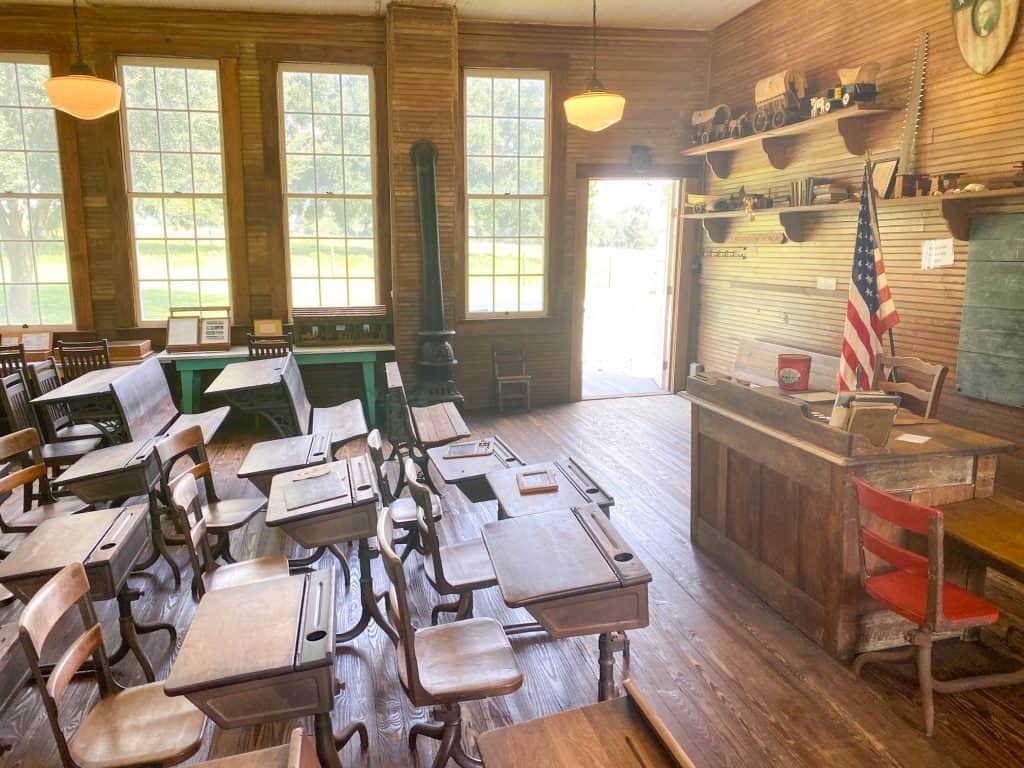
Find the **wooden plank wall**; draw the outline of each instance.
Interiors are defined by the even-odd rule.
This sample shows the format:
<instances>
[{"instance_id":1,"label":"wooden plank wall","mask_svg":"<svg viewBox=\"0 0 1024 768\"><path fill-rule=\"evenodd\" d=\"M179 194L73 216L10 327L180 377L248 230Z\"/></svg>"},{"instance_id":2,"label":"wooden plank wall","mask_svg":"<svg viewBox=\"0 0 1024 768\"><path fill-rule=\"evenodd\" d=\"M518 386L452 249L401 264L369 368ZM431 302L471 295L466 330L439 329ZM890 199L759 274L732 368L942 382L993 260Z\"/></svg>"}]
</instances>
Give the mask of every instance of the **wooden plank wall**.
<instances>
[{"instance_id":1,"label":"wooden plank wall","mask_svg":"<svg viewBox=\"0 0 1024 768\"><path fill-rule=\"evenodd\" d=\"M986 78L973 74L962 61L953 32L949 3L915 0L900 2L822 3L815 0L765 0L713 32L709 104L724 102L736 108L750 108L756 80L790 67L806 71L813 93L836 84L835 68L876 60L885 65L881 76L888 97L905 104L908 79L919 32L928 31L930 40L925 107L920 133L919 172L963 171L974 180L1009 174L1024 141L1024 114L1016 106L1024 71L1024 43L1016 38L999 68ZM854 210L817 215L809 220L806 243L746 246L744 258L704 257L699 292L700 315L698 359L713 367L730 367L740 337L752 336L799 344L835 354L840 346L856 218ZM951 369L939 414L942 419L1024 443L1024 411L961 397L953 390L967 258L967 243L957 241L955 267L931 271L920 270L920 241L949 236L935 206L883 209L880 224L890 282L903 323L895 330L897 351L948 365ZM717 193L745 187L749 192L767 192L771 186L814 175L859 184L863 160L845 154L839 137L822 133L798 142L785 170L773 171L756 143L738 153L728 180L706 176L707 189ZM902 111L871 122L870 143L875 155L891 155L899 146ZM998 476L1002 488L1024 494L1024 452L1001 458ZM777 218L763 214L753 223L741 223L733 232L778 231ZM984 205L983 212L1021 212L1023 205ZM836 278L836 291L817 289L817 277Z\"/></svg>"}]
</instances>

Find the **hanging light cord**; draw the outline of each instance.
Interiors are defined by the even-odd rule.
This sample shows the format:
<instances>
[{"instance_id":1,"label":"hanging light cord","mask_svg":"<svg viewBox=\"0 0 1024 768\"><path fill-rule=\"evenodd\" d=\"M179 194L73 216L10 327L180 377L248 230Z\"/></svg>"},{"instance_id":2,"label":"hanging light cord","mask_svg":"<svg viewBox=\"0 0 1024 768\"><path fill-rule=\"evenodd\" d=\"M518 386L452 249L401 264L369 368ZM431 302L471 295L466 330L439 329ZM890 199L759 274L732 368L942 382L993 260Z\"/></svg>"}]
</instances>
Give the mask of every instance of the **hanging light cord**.
<instances>
[{"instance_id":1,"label":"hanging light cord","mask_svg":"<svg viewBox=\"0 0 1024 768\"><path fill-rule=\"evenodd\" d=\"M80 36L77 0L73 0L72 4L73 8L73 14L75 38L76 56L76 64L84 63L82 55Z\"/></svg>"},{"instance_id":2,"label":"hanging light cord","mask_svg":"<svg viewBox=\"0 0 1024 768\"><path fill-rule=\"evenodd\" d=\"M592 31L592 80L597 80L596 69L596 35L597 13L597 0L593 0Z\"/></svg>"}]
</instances>

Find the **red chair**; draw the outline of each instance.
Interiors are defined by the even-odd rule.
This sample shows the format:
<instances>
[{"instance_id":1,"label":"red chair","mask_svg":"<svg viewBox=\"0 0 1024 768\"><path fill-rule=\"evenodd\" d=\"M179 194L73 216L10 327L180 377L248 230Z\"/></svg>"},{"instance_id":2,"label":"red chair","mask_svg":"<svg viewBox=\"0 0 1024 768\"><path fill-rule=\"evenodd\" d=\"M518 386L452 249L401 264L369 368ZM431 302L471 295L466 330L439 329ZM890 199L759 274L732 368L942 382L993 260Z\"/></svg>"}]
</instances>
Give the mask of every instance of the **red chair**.
<instances>
[{"instance_id":1,"label":"red chair","mask_svg":"<svg viewBox=\"0 0 1024 768\"><path fill-rule=\"evenodd\" d=\"M942 681L932 677L932 654L933 634L959 632L994 624L999 618L999 609L990 602L944 579L943 541L944 537L944 518L941 510L912 503L875 488L854 477L860 509L861 576L864 590L882 605L918 626L907 635L911 645L905 648L864 653L855 657L853 670L858 676L866 663L908 663L915 660L924 713L926 735L931 736L934 728L933 692L950 693L1017 683L1023 681L1019 673L985 675ZM883 537L866 525L865 512L907 531L927 537L927 557L912 552ZM894 568L869 574L865 553L869 553Z\"/></svg>"}]
</instances>

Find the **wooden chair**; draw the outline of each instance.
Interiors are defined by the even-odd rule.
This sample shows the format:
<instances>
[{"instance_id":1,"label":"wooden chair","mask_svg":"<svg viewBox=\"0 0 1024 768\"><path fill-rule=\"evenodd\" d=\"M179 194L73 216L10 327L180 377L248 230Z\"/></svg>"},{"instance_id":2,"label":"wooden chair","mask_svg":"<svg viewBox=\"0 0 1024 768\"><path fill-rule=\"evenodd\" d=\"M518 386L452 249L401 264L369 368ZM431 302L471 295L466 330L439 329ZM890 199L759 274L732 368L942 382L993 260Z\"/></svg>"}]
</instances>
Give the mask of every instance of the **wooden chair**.
<instances>
[{"instance_id":1,"label":"wooden chair","mask_svg":"<svg viewBox=\"0 0 1024 768\"><path fill-rule=\"evenodd\" d=\"M294 348L293 334L289 332L281 335L269 336L257 336L251 333L248 334L248 356L250 360L269 358L286 357Z\"/></svg>"},{"instance_id":2,"label":"wooden chair","mask_svg":"<svg viewBox=\"0 0 1024 768\"><path fill-rule=\"evenodd\" d=\"M66 404L58 403L36 412L40 419L44 439L49 442L60 442L104 436L102 432L95 424L73 424ZM61 386L62 382L54 357L50 356L44 361L28 365L26 370L29 387L33 398L38 397Z\"/></svg>"},{"instance_id":3,"label":"wooden chair","mask_svg":"<svg viewBox=\"0 0 1024 768\"><path fill-rule=\"evenodd\" d=\"M170 489L173 483L171 472L178 461L187 456L194 464L178 476L189 475L195 480L203 479L206 502L196 508L196 521L204 520L209 534L217 537L216 555L229 562L235 562L230 552L229 532L242 528L258 513L266 508L267 500L265 496L235 498L222 500L217 495L210 466L205 447L203 431L199 424L171 435L157 442L154 447L160 466L161 493L164 499L170 499Z\"/></svg>"},{"instance_id":4,"label":"wooden chair","mask_svg":"<svg viewBox=\"0 0 1024 768\"><path fill-rule=\"evenodd\" d=\"M431 623L436 626L440 613L454 612L456 620L472 617L473 611L473 591L497 586L497 578L487 550L482 538L469 539L446 545L441 545L434 516L425 513L431 503L429 489L417 479L414 465L410 459L406 459L406 473L410 494L416 505L421 541L427 552L424 562L424 569L428 580L440 596L457 596L456 602L438 604L432 609Z\"/></svg>"},{"instance_id":5,"label":"wooden chair","mask_svg":"<svg viewBox=\"0 0 1024 768\"><path fill-rule=\"evenodd\" d=\"M311 737L304 734L301 728L296 728L291 733L289 744L194 764L193 768L321 768L315 745Z\"/></svg>"},{"instance_id":6,"label":"wooden chair","mask_svg":"<svg viewBox=\"0 0 1024 768\"><path fill-rule=\"evenodd\" d=\"M440 741L440 747L433 763L434 768L442 768L451 758L460 766L483 766L480 761L465 752L462 743L461 702L477 700L509 694L521 688L523 677L518 662L501 625L492 618L468 619L421 629L414 628L409 608L403 563L394 548L394 530L390 515L381 514L378 523L378 543L390 583L387 604L392 624L398 632L397 651L399 680L414 707L433 706L432 715L440 722L415 724L410 727L409 747L415 751L416 739L421 735Z\"/></svg>"},{"instance_id":7,"label":"wooden chair","mask_svg":"<svg viewBox=\"0 0 1024 768\"><path fill-rule=\"evenodd\" d=\"M90 371L94 370L110 368L109 346L107 339L90 341L57 341L57 345L63 370L63 377L64 381L70 381Z\"/></svg>"},{"instance_id":8,"label":"wooden chair","mask_svg":"<svg viewBox=\"0 0 1024 768\"><path fill-rule=\"evenodd\" d=\"M948 368L937 364L931 364L914 357L896 357L881 354L877 355L877 386L885 392L901 395L901 406L925 418L935 418ZM900 378L903 371L910 371L915 378L923 382L923 388Z\"/></svg>"},{"instance_id":9,"label":"wooden chair","mask_svg":"<svg viewBox=\"0 0 1024 768\"><path fill-rule=\"evenodd\" d=\"M381 498L381 503L391 516L394 526L404 531L406 535L395 543L406 545L402 553L403 562L414 551L418 551L423 556L427 551L422 547L419 531L418 515L416 503L411 496L396 496L392 490L387 471L387 463L384 457L382 438L379 429L373 429L367 437L367 445ZM430 491L430 505L434 522L440 521L442 514L441 498Z\"/></svg>"},{"instance_id":10,"label":"wooden chair","mask_svg":"<svg viewBox=\"0 0 1024 768\"><path fill-rule=\"evenodd\" d=\"M39 431L39 426L34 409L31 404L31 397L23 373L18 371L0 379L0 400L11 430L31 429ZM87 453L99 447L102 438L95 437L65 441L41 443L40 448L40 456L44 465L49 469L54 471L69 466Z\"/></svg>"},{"instance_id":11,"label":"wooden chair","mask_svg":"<svg viewBox=\"0 0 1024 768\"><path fill-rule=\"evenodd\" d=\"M200 600L206 592L290 575L288 560L282 555L267 556L219 566L208 541L209 526L203 515L196 479L192 473L186 471L177 477L171 484L168 497L170 506L180 528L187 531L186 544L193 573L191 588L194 600Z\"/></svg>"},{"instance_id":12,"label":"wooden chair","mask_svg":"<svg viewBox=\"0 0 1024 768\"><path fill-rule=\"evenodd\" d=\"M0 477L0 498L6 498L14 489L21 488L23 497L21 514L9 519L0 514L0 533L29 533L45 520L86 511L92 509L90 505L76 497L68 496L57 499L51 490L45 466L41 460L39 434L35 429L24 429L17 432L0 437L0 463L17 460L22 464L21 468Z\"/></svg>"},{"instance_id":13,"label":"wooden chair","mask_svg":"<svg viewBox=\"0 0 1024 768\"><path fill-rule=\"evenodd\" d=\"M914 660L921 692L926 735L931 736L934 729L934 711L933 692L950 693L1020 682L1021 676L1014 673L986 675L939 681L932 677L932 647L934 634L964 631L993 624L999 619L999 609L990 602L944 579L944 518L941 510L909 502L875 488L858 478L854 478L861 514L860 531L862 584L866 592L885 607L915 624L917 628L908 634L911 645L907 648L869 652L856 656L852 669L858 676L865 665L871 663L908 663ZM911 532L927 538L927 556L919 555L882 536L865 523L865 512L903 531ZM891 570L880 571L868 570L867 553L884 562L882 567L892 566Z\"/></svg>"},{"instance_id":14,"label":"wooden chair","mask_svg":"<svg viewBox=\"0 0 1024 768\"><path fill-rule=\"evenodd\" d=\"M29 601L19 618L19 636L58 747L61 763L66 768L124 768L177 765L194 755L201 745L207 717L184 697L167 697L161 681L124 689L113 680L103 643L102 631L89 596L90 586L84 565L74 562L52 577ZM91 657L101 697L84 716L69 739L60 724L59 707L72 679ZM47 640L64 615L77 605L84 628L70 643L47 678L40 667L40 654Z\"/></svg>"},{"instance_id":15,"label":"wooden chair","mask_svg":"<svg viewBox=\"0 0 1024 768\"><path fill-rule=\"evenodd\" d=\"M523 349L515 349L501 350L494 348L492 352L493 364L497 395L497 403L499 412L503 413L505 401L509 399L525 403L525 409L529 412L531 405L530 394L531 378L526 369L526 355Z\"/></svg>"},{"instance_id":16,"label":"wooden chair","mask_svg":"<svg viewBox=\"0 0 1024 768\"><path fill-rule=\"evenodd\" d=\"M24 348L22 344L12 345L0 346L0 375L5 376L15 372L24 372L27 367L24 352Z\"/></svg>"}]
</instances>

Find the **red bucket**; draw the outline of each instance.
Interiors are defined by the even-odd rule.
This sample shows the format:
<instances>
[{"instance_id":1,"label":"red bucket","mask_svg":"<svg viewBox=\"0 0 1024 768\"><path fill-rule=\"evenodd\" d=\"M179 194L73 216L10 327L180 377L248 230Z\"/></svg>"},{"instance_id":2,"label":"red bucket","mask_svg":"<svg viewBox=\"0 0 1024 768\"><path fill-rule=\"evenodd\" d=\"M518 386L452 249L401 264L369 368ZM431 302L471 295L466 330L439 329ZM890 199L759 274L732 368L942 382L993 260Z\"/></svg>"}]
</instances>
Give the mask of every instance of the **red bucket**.
<instances>
[{"instance_id":1,"label":"red bucket","mask_svg":"<svg viewBox=\"0 0 1024 768\"><path fill-rule=\"evenodd\" d=\"M803 354L779 354L777 361L777 378L780 389L790 391L804 391L808 390L811 364L811 357Z\"/></svg>"}]
</instances>

